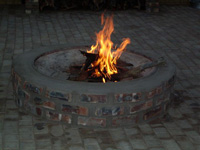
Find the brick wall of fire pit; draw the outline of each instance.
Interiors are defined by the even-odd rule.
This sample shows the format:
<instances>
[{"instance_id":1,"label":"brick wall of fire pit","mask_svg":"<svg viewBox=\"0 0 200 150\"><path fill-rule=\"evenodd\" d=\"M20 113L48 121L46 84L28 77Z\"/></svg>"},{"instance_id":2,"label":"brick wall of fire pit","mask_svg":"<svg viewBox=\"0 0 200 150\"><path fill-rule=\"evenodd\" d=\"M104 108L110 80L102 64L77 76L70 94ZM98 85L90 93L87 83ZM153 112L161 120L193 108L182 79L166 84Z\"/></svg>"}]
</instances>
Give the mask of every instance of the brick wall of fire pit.
<instances>
[{"instance_id":1,"label":"brick wall of fire pit","mask_svg":"<svg viewBox=\"0 0 200 150\"><path fill-rule=\"evenodd\" d=\"M139 79L136 81L108 84L110 91L108 92L104 91L100 92L83 91L83 92L69 89L69 84L67 89L64 84L68 84L72 83L71 88L74 88L74 82L70 81L65 83L62 81L57 81L49 78L39 73L31 67L33 62L22 65L24 58L31 60L28 56L31 56L33 60L39 55L52 49L52 47L42 51L26 55L22 55L15 58L12 72L14 93L17 106L22 110L41 118L54 122L62 123L70 126L89 127L110 127L129 126L144 122L149 122L164 115L170 102L170 93L172 92L175 79L175 69L173 65L169 63L164 67L158 67L156 73L143 79ZM126 90L126 84L132 84L135 82L139 89ZM90 86L94 91L101 90L102 83L97 83L101 85L93 84ZM122 87L122 92L110 92L117 84ZM77 85L83 88L88 83L76 83ZM55 84L50 83L54 80ZM26 69L30 66L30 70Z\"/></svg>"}]
</instances>

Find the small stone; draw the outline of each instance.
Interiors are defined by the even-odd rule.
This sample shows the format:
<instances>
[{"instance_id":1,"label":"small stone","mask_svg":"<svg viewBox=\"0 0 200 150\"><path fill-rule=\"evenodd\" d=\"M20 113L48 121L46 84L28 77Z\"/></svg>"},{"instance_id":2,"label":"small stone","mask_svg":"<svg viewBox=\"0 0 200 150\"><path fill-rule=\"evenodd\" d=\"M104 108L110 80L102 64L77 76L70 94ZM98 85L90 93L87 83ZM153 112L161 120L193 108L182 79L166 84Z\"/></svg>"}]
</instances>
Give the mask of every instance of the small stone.
<instances>
[{"instance_id":1,"label":"small stone","mask_svg":"<svg viewBox=\"0 0 200 150\"><path fill-rule=\"evenodd\" d=\"M64 133L64 131L62 125L55 125L51 127L51 131L50 131L53 136L58 137L63 135Z\"/></svg>"}]
</instances>

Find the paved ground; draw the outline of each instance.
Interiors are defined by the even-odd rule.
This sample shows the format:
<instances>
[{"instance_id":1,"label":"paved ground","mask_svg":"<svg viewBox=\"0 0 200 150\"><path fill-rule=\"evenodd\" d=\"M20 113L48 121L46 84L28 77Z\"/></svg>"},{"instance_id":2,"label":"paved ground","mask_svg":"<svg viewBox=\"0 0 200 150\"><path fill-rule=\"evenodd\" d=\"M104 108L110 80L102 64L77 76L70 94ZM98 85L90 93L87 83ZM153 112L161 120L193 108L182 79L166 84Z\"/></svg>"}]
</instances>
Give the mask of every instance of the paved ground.
<instances>
[{"instance_id":1,"label":"paved ground","mask_svg":"<svg viewBox=\"0 0 200 150\"><path fill-rule=\"evenodd\" d=\"M155 52L155 55L165 56L172 60L176 65L178 78L175 87L177 96L176 101L166 117L151 124L146 124L135 126L132 128L121 128L105 130L100 130L68 128L64 126L54 125L49 124L18 111L13 101L12 88L10 81L10 76L12 60L12 56L28 51L41 46L76 42L85 44L92 41L95 36L94 32L100 30L100 16L101 12L81 11L56 12L42 13L38 15L24 15L23 10L19 7L9 7L0 6L0 150L99 150L196 150L200 150L200 86L200 11L189 7L162 7L160 13L156 14L149 14L135 10L123 11L114 12L115 28L116 31L113 36L114 42L119 42L124 37L131 37L132 45L128 47L141 52L151 51Z\"/></svg>"}]
</instances>

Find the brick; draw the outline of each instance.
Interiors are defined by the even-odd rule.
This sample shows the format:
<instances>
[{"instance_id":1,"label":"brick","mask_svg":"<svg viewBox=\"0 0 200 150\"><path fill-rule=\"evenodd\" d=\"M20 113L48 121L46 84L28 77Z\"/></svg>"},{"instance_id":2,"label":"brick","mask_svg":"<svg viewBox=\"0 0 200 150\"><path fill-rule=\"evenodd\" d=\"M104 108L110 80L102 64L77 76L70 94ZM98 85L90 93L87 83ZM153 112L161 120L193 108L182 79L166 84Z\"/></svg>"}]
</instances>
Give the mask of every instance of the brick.
<instances>
[{"instance_id":1,"label":"brick","mask_svg":"<svg viewBox=\"0 0 200 150\"><path fill-rule=\"evenodd\" d=\"M138 115L126 115L128 116L124 116L114 117L112 120L112 126L115 127L120 126L118 127L125 125L129 125L136 124L138 121Z\"/></svg>"},{"instance_id":2,"label":"brick","mask_svg":"<svg viewBox=\"0 0 200 150\"><path fill-rule=\"evenodd\" d=\"M98 116L117 116L125 114L124 113L124 107L118 106L110 108L109 107L97 108L95 112L95 115Z\"/></svg>"},{"instance_id":3,"label":"brick","mask_svg":"<svg viewBox=\"0 0 200 150\"><path fill-rule=\"evenodd\" d=\"M78 117L78 125L80 125L87 126L85 125L90 126L101 127L105 127L106 125L106 119L104 118L88 117Z\"/></svg>"}]
</instances>

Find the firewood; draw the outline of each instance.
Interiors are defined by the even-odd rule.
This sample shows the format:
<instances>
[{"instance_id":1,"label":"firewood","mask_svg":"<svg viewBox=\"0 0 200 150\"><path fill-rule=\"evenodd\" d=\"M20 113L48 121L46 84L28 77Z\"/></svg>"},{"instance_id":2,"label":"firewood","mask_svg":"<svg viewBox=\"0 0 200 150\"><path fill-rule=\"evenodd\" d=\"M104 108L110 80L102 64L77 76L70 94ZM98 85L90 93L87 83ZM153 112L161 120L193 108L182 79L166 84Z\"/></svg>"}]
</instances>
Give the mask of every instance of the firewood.
<instances>
[{"instance_id":1,"label":"firewood","mask_svg":"<svg viewBox=\"0 0 200 150\"><path fill-rule=\"evenodd\" d=\"M90 78L95 78L93 79L97 78L92 76L92 75L94 72L94 70L98 67L94 67L86 70L82 69L81 72L79 69L80 73L79 71L78 76L73 80L76 81L86 81Z\"/></svg>"},{"instance_id":2,"label":"firewood","mask_svg":"<svg viewBox=\"0 0 200 150\"><path fill-rule=\"evenodd\" d=\"M127 71L116 74L113 74L112 76L112 80L117 81L121 81L122 79L129 78L138 78L141 72L142 72L140 67L135 67L137 68L133 68Z\"/></svg>"},{"instance_id":3,"label":"firewood","mask_svg":"<svg viewBox=\"0 0 200 150\"><path fill-rule=\"evenodd\" d=\"M75 78L75 81L85 81L88 77L88 72L84 70L82 70L79 74L77 78Z\"/></svg>"},{"instance_id":4,"label":"firewood","mask_svg":"<svg viewBox=\"0 0 200 150\"><path fill-rule=\"evenodd\" d=\"M81 70L82 66L71 66L70 65L69 70L65 71L72 74L79 74L80 70Z\"/></svg>"},{"instance_id":5,"label":"firewood","mask_svg":"<svg viewBox=\"0 0 200 150\"><path fill-rule=\"evenodd\" d=\"M70 80L79 81L97 82L101 82L103 77L106 81L119 81L130 78L137 78L142 74L140 73L146 69L165 64L165 60L162 57L155 61L146 63L137 67L133 67L133 65L134 64L131 64L119 59L117 63L117 67L118 73L116 74L111 75L111 79L109 79L103 75L107 73L106 72L102 72L99 67L101 66L90 67L92 63L96 61L97 60L99 56L98 54L88 53L84 51L80 51L83 55L87 57L85 63L82 68L79 66L74 66L70 67L70 72L72 76L71 78L70 76ZM101 73L101 76L99 77L93 76L96 69ZM128 68L132 67L131 69Z\"/></svg>"},{"instance_id":6,"label":"firewood","mask_svg":"<svg viewBox=\"0 0 200 150\"><path fill-rule=\"evenodd\" d=\"M94 78L88 78L87 81L90 82L102 82L102 77L98 77Z\"/></svg>"},{"instance_id":7,"label":"firewood","mask_svg":"<svg viewBox=\"0 0 200 150\"><path fill-rule=\"evenodd\" d=\"M129 63L128 63L120 59L118 59L117 62L117 67L122 67L133 66L133 64Z\"/></svg>"},{"instance_id":8,"label":"firewood","mask_svg":"<svg viewBox=\"0 0 200 150\"><path fill-rule=\"evenodd\" d=\"M129 70L126 66L126 69L125 67L117 66L117 70L120 74L120 72L125 72Z\"/></svg>"},{"instance_id":9,"label":"firewood","mask_svg":"<svg viewBox=\"0 0 200 150\"><path fill-rule=\"evenodd\" d=\"M138 78L140 76L141 72L145 70L146 69L161 65L165 64L165 61L163 57L159 58L158 60L151 62L149 62L145 64L139 66L131 69L127 71L112 75L112 80L117 81L119 81L123 79L132 77L133 78Z\"/></svg>"},{"instance_id":10,"label":"firewood","mask_svg":"<svg viewBox=\"0 0 200 150\"><path fill-rule=\"evenodd\" d=\"M86 71L91 64L98 59L99 55L98 54L88 53L84 51L81 51L80 49L81 54L82 54L87 57L86 58L85 64L84 64L82 69Z\"/></svg>"}]
</instances>

